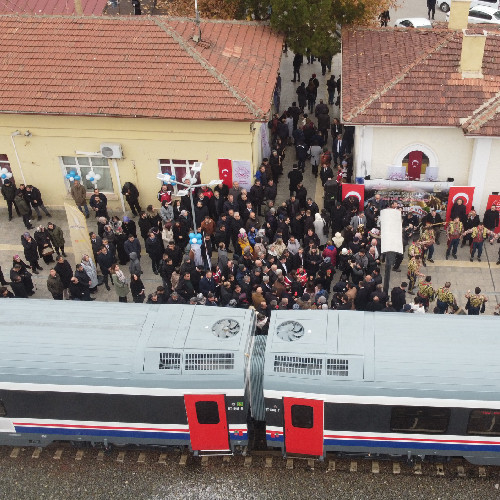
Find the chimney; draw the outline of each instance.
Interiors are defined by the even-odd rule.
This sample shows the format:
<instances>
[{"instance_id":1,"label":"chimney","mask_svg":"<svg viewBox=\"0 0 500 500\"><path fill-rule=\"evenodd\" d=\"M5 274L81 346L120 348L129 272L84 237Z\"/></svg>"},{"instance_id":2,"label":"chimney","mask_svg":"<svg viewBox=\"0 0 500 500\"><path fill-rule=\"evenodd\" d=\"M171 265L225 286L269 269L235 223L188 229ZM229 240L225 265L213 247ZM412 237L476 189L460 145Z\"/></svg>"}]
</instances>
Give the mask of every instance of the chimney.
<instances>
[{"instance_id":1,"label":"chimney","mask_svg":"<svg viewBox=\"0 0 500 500\"><path fill-rule=\"evenodd\" d=\"M482 67L487 31L480 32L469 30L463 30L462 50L461 51L460 69L463 78L483 78Z\"/></svg>"},{"instance_id":2,"label":"chimney","mask_svg":"<svg viewBox=\"0 0 500 500\"><path fill-rule=\"evenodd\" d=\"M470 0L451 0L449 21L448 28L452 30L459 30L466 29L468 25L468 14L470 7Z\"/></svg>"}]
</instances>

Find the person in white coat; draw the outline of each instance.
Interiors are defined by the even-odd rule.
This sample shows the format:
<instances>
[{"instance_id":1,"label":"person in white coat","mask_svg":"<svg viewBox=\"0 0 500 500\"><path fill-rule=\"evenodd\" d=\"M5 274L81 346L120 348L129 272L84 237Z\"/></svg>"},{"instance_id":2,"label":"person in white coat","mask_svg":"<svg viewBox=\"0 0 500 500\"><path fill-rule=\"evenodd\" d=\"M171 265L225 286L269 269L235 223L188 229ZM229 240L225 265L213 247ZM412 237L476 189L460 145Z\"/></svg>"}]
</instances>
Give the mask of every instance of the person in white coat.
<instances>
[{"instance_id":1,"label":"person in white coat","mask_svg":"<svg viewBox=\"0 0 500 500\"><path fill-rule=\"evenodd\" d=\"M326 221L322 218L320 213L315 213L315 219L313 223L315 232L318 237L320 241L320 249L326 245L328 237L328 230L327 226Z\"/></svg>"},{"instance_id":2,"label":"person in white coat","mask_svg":"<svg viewBox=\"0 0 500 500\"><path fill-rule=\"evenodd\" d=\"M96 291L98 285L98 281L97 270L95 265L91 258L85 253L82 257L81 263L85 271L89 277L91 282L90 285L90 292Z\"/></svg>"}]
</instances>

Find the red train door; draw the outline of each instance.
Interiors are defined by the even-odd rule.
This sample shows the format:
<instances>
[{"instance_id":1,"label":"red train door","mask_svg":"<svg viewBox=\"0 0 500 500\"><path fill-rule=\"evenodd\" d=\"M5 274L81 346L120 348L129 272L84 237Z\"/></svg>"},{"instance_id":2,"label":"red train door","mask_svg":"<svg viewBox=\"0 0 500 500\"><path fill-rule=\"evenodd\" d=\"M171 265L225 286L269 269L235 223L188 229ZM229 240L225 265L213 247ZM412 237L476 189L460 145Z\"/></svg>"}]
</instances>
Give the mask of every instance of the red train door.
<instances>
[{"instance_id":1,"label":"red train door","mask_svg":"<svg viewBox=\"0 0 500 500\"><path fill-rule=\"evenodd\" d=\"M229 450L229 437L226 413L225 395L185 395L184 398L190 434L191 447L193 451L225 451Z\"/></svg>"},{"instance_id":2,"label":"red train door","mask_svg":"<svg viewBox=\"0 0 500 500\"><path fill-rule=\"evenodd\" d=\"M285 449L287 453L292 453L321 456L323 455L323 401L307 399L284 397L285 444Z\"/></svg>"}]
</instances>

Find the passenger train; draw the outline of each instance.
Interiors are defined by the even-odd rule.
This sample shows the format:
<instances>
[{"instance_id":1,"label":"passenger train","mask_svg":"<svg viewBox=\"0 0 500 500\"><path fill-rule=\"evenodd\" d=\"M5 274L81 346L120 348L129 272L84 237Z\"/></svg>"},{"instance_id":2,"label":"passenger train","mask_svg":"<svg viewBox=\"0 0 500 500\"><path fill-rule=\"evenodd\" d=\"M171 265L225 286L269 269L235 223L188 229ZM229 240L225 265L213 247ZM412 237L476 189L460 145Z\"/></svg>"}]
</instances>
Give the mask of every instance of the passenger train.
<instances>
[{"instance_id":1,"label":"passenger train","mask_svg":"<svg viewBox=\"0 0 500 500\"><path fill-rule=\"evenodd\" d=\"M149 445L163 447L187 447L196 454L250 453L255 445L281 450L283 455L322 458L328 453L364 457L440 458L462 457L475 464L500 464L500 335L496 316L411 315L345 311L273 311L267 337L255 334L255 312L247 310L194 306L90 303L16 299L0 301L0 445L42 446L61 441L90 446Z\"/></svg>"}]
</instances>

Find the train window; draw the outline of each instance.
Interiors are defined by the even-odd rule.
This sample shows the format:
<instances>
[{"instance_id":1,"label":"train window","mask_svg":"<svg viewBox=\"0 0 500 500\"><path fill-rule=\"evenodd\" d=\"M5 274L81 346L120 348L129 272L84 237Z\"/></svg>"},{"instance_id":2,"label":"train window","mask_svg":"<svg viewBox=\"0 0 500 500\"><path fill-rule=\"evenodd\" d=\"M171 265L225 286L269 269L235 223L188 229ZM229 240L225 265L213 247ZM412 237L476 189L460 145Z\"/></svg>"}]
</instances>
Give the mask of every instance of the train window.
<instances>
[{"instance_id":1,"label":"train window","mask_svg":"<svg viewBox=\"0 0 500 500\"><path fill-rule=\"evenodd\" d=\"M304 428L308 429L313 428L313 407L305 405L292 405L291 408L292 426L298 428Z\"/></svg>"},{"instance_id":2,"label":"train window","mask_svg":"<svg viewBox=\"0 0 500 500\"><path fill-rule=\"evenodd\" d=\"M424 407L408 407L401 406L392 408L390 425L391 431L396 432L421 433L445 433L448 427L450 416L450 409L446 408Z\"/></svg>"},{"instance_id":3,"label":"train window","mask_svg":"<svg viewBox=\"0 0 500 500\"><path fill-rule=\"evenodd\" d=\"M217 424L220 422L218 404L214 401L199 401L195 403L197 417L199 424Z\"/></svg>"},{"instance_id":4,"label":"train window","mask_svg":"<svg viewBox=\"0 0 500 500\"><path fill-rule=\"evenodd\" d=\"M467 429L468 434L496 436L500 436L500 410L478 409L480 410L472 410L470 413Z\"/></svg>"},{"instance_id":5,"label":"train window","mask_svg":"<svg viewBox=\"0 0 500 500\"><path fill-rule=\"evenodd\" d=\"M0 417L3 417L7 414L5 406L2 400L0 400Z\"/></svg>"}]
</instances>

